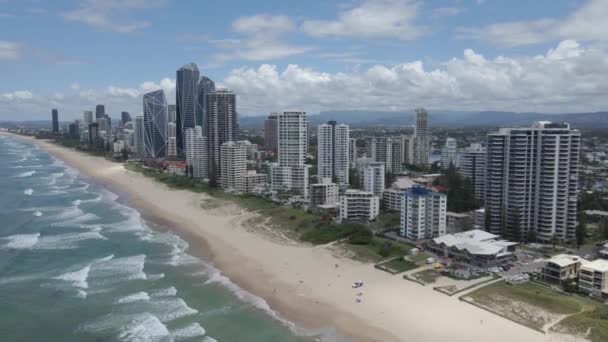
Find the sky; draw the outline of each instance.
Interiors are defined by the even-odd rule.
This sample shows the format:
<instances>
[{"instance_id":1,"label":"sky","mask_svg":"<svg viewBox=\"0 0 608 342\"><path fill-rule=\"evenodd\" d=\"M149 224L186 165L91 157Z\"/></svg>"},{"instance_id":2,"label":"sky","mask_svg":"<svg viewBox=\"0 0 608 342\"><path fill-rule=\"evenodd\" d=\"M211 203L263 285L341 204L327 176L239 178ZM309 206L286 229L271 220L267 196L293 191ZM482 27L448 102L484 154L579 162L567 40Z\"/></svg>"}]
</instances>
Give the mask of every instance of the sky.
<instances>
[{"instance_id":1,"label":"sky","mask_svg":"<svg viewBox=\"0 0 608 342\"><path fill-rule=\"evenodd\" d=\"M175 103L175 72L181 65L196 62L202 74L237 94L237 110L242 116L263 115L271 111L302 110L312 113L328 110L409 111L419 106L431 110L477 111L486 110L564 113L608 110L608 0L299 0L54 0L0 0L0 120L49 119L52 107L59 110L61 120L80 118L83 110L93 110L97 103L105 104L107 113L117 118L122 110L139 116L142 111L142 94L159 89L165 90L169 103Z\"/></svg>"}]
</instances>

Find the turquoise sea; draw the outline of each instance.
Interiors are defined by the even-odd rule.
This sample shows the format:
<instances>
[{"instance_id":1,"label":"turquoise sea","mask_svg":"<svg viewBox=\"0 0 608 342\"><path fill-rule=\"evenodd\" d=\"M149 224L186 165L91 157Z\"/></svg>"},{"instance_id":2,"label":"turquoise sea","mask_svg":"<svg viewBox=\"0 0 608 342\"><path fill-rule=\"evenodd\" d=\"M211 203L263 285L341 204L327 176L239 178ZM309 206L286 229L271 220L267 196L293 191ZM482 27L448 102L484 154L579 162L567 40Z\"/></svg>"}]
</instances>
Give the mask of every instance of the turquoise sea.
<instances>
[{"instance_id":1,"label":"turquoise sea","mask_svg":"<svg viewBox=\"0 0 608 342\"><path fill-rule=\"evenodd\" d=\"M12 137L0 136L0 341L92 341L96 342L117 341L291 341L333 340L329 334L314 337L282 319L261 299L241 289L209 264L186 253L188 244L173 233L144 221L136 210L118 201L118 196L100 186L31 143L19 141Z\"/></svg>"}]
</instances>

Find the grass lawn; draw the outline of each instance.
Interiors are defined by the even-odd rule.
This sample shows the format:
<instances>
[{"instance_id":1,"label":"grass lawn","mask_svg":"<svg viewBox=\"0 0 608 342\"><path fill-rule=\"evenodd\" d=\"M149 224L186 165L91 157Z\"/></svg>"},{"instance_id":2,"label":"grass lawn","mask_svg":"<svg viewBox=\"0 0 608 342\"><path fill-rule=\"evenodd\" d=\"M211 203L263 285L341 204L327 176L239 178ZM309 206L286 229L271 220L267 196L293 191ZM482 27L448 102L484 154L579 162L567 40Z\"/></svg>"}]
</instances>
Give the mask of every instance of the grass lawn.
<instances>
[{"instance_id":1,"label":"grass lawn","mask_svg":"<svg viewBox=\"0 0 608 342\"><path fill-rule=\"evenodd\" d=\"M390 273L395 274L405 272L414 269L418 267L418 265L410 261L406 260L402 257L398 257L391 260L376 265L377 267L387 271Z\"/></svg>"},{"instance_id":2,"label":"grass lawn","mask_svg":"<svg viewBox=\"0 0 608 342\"><path fill-rule=\"evenodd\" d=\"M412 274L411 276L425 284L431 284L435 282L442 275L437 271L432 269L429 269L422 271Z\"/></svg>"}]
</instances>

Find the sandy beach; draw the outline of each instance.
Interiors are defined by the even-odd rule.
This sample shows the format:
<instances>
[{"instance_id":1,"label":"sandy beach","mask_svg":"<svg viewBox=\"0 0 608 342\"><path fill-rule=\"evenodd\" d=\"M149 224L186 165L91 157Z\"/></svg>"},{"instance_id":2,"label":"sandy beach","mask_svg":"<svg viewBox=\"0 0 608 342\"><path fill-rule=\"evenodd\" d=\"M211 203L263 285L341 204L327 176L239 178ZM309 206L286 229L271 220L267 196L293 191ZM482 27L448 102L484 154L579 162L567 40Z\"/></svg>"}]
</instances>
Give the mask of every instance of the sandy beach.
<instances>
[{"instance_id":1,"label":"sandy beach","mask_svg":"<svg viewBox=\"0 0 608 342\"><path fill-rule=\"evenodd\" d=\"M312 247L304 244L278 241L247 227L243 222L254 215L231 204L209 210L201 208L201 203L208 195L171 189L140 174L127 170L120 164L35 139L18 137L35 143L59 159L110 188L126 194L130 205L139 209L147 219L158 219L190 243L191 253L195 255L203 254L226 276L241 287L262 298L282 317L300 326L314 330L334 327L349 340L364 341L408 341L429 342L440 341L461 342L492 341L496 342L529 341L576 341L574 337L540 333L507 320L447 295L374 269L372 265L351 260L338 256L326 247ZM362 280L366 283L362 289L352 289L351 285L354 280ZM362 303L354 302L357 292L363 292Z\"/></svg>"}]
</instances>

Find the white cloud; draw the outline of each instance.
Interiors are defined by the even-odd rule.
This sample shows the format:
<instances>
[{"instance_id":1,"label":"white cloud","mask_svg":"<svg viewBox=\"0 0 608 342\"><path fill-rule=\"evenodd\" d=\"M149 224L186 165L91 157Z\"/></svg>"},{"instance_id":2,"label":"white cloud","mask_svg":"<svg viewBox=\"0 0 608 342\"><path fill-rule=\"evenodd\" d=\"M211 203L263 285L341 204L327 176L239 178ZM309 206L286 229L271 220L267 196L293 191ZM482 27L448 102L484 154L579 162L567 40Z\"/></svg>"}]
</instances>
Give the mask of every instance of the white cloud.
<instances>
[{"instance_id":1,"label":"white cloud","mask_svg":"<svg viewBox=\"0 0 608 342\"><path fill-rule=\"evenodd\" d=\"M33 99L33 95L30 91L24 90L18 90L12 92L4 93L2 94L2 98L7 101L18 101L29 100Z\"/></svg>"},{"instance_id":2,"label":"white cloud","mask_svg":"<svg viewBox=\"0 0 608 342\"><path fill-rule=\"evenodd\" d=\"M239 109L242 113L259 114L273 110L302 109L311 112L334 109L407 110L419 106L442 109L475 110L509 110L520 111L575 112L608 109L608 85L602 75L608 74L608 54L604 51L581 47L576 41L564 41L543 55L516 58L500 56L490 60L470 49L465 50L462 57L448 60L440 68L427 69L421 61L407 62L390 66L376 65L367 69L348 73L326 73L296 65L290 65L281 71L276 66L264 64L257 68L241 68L233 70L224 80L223 84L236 92L239 97Z\"/></svg>"},{"instance_id":3,"label":"white cloud","mask_svg":"<svg viewBox=\"0 0 608 342\"><path fill-rule=\"evenodd\" d=\"M138 21L128 18L124 18L127 11L135 9L144 9L158 7L166 2L163 0L83 0L80 5L79 8L62 14L67 20L76 21L86 24L101 30L125 33L130 33L149 26L149 23L144 21Z\"/></svg>"},{"instance_id":4,"label":"white cloud","mask_svg":"<svg viewBox=\"0 0 608 342\"><path fill-rule=\"evenodd\" d=\"M0 60L5 59L12 59L10 60L18 59L21 55L22 50L22 46L19 42L4 40L0 40Z\"/></svg>"},{"instance_id":5,"label":"white cloud","mask_svg":"<svg viewBox=\"0 0 608 342\"><path fill-rule=\"evenodd\" d=\"M293 55L300 54L312 50L314 47L293 45L285 41L284 35L295 30L296 26L292 19L286 16L274 16L262 14L251 16L238 18L232 24L232 30L242 36L237 39L233 38L209 40L208 42L223 50L212 57L217 62L223 62L229 60L249 60L256 61L278 59Z\"/></svg>"},{"instance_id":6,"label":"white cloud","mask_svg":"<svg viewBox=\"0 0 608 342\"><path fill-rule=\"evenodd\" d=\"M138 97L140 92L136 89L132 88L122 88L118 87L110 86L107 91L110 96L128 96L134 98Z\"/></svg>"},{"instance_id":7,"label":"white cloud","mask_svg":"<svg viewBox=\"0 0 608 342\"><path fill-rule=\"evenodd\" d=\"M604 0L587 0L583 6L564 19L544 18L528 21L518 21L497 23L481 28L459 28L457 37L477 39L508 46L528 45L557 40L572 39L583 41L608 41L608 1Z\"/></svg>"},{"instance_id":8,"label":"white cloud","mask_svg":"<svg viewBox=\"0 0 608 342\"><path fill-rule=\"evenodd\" d=\"M310 35L322 37L328 36L365 38L376 37L385 37L409 40L417 38L426 32L426 28L417 25L416 21L421 3L416 0L364 0L359 6L340 12L335 20L305 20L300 28Z\"/></svg>"}]
</instances>

